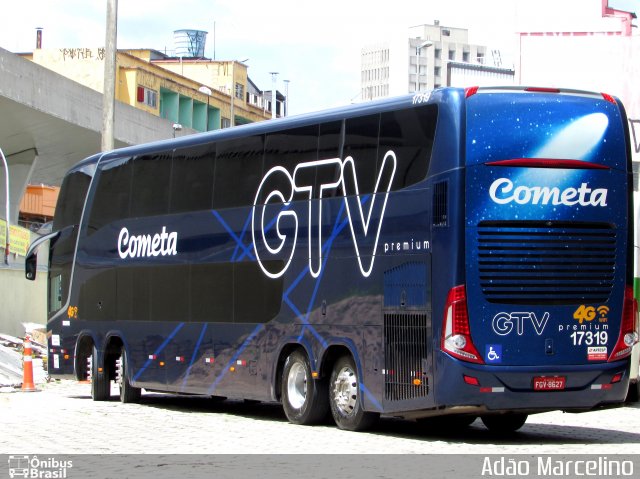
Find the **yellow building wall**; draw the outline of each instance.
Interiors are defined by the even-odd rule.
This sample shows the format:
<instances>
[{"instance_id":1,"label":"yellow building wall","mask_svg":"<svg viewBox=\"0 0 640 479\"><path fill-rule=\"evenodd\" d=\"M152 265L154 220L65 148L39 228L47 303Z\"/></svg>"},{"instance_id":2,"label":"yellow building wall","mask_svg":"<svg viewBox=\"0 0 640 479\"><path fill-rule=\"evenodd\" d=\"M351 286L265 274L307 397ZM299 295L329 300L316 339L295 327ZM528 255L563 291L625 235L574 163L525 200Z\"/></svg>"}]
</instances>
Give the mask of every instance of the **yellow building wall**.
<instances>
[{"instance_id":1,"label":"yellow building wall","mask_svg":"<svg viewBox=\"0 0 640 479\"><path fill-rule=\"evenodd\" d=\"M32 54L32 61L46 68L99 92L103 92L104 86L104 48L62 48L60 49L37 49Z\"/></svg>"},{"instance_id":2,"label":"yellow building wall","mask_svg":"<svg viewBox=\"0 0 640 479\"><path fill-rule=\"evenodd\" d=\"M246 65L235 61L219 62L196 60L186 60L181 62L177 61L157 61L153 63L165 69L194 80L204 86L222 91L228 94L234 92L234 84L239 83L243 85L245 93L247 88L247 69ZM241 102L245 102L246 97L244 94Z\"/></svg>"},{"instance_id":3,"label":"yellow building wall","mask_svg":"<svg viewBox=\"0 0 640 479\"><path fill-rule=\"evenodd\" d=\"M252 121L260 121L271 117L260 109L246 103L246 95L248 79L246 65L235 61L223 62L216 62L205 60L189 60L181 62L178 60L150 62L152 55L150 50L118 51L117 57L116 94L117 100L160 117L160 103L161 89L166 89L218 109L223 118L231 118L231 97L235 92L235 83L242 83L244 93L241 99L234 96L234 114ZM90 88L102 93L104 85L104 48L64 48L62 49L38 49L31 53L22 56L42 66ZM137 101L137 89L139 85L157 92L156 108ZM208 95L197 90L204 85L212 90L212 95Z\"/></svg>"}]
</instances>

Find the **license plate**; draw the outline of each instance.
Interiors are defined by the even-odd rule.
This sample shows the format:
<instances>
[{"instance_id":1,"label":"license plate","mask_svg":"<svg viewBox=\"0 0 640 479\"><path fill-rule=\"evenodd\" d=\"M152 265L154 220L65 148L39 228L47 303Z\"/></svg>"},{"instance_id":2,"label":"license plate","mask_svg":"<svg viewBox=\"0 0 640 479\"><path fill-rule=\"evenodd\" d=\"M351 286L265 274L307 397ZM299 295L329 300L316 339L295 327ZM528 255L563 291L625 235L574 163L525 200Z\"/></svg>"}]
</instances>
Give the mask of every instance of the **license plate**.
<instances>
[{"instance_id":1,"label":"license plate","mask_svg":"<svg viewBox=\"0 0 640 479\"><path fill-rule=\"evenodd\" d=\"M566 378L561 376L555 377L533 377L533 389L536 391L545 391L564 390L565 388Z\"/></svg>"}]
</instances>

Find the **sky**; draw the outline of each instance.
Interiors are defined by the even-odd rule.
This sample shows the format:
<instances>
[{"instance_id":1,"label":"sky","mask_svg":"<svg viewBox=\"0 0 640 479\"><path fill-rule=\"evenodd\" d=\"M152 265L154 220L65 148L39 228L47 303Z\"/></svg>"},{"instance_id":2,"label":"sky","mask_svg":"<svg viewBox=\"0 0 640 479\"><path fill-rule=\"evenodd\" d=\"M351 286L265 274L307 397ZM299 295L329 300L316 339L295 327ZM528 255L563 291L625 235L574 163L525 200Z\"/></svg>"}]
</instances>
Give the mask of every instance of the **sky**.
<instances>
[{"instance_id":1,"label":"sky","mask_svg":"<svg viewBox=\"0 0 640 479\"><path fill-rule=\"evenodd\" d=\"M276 87L282 92L288 91L290 113L295 114L348 104L360 98L360 50L366 45L387 39L392 35L407 36L408 27L440 21L441 25L469 29L469 42L500 49L504 58L509 59L516 31L534 25L569 24L580 16L580 6L601 0L328 0L311 2L300 0L118 0L118 48L150 48L170 53L173 48L173 30L195 29L208 31L205 56L219 60L245 60L250 78L263 90L271 89L272 83L270 72L278 72ZM43 27L43 48L99 47L105 44L106 0L19 0L3 12L0 30L0 47L15 52L30 52L35 48L35 28ZM610 6L623 10L640 12L640 0L610 0Z\"/></svg>"}]
</instances>

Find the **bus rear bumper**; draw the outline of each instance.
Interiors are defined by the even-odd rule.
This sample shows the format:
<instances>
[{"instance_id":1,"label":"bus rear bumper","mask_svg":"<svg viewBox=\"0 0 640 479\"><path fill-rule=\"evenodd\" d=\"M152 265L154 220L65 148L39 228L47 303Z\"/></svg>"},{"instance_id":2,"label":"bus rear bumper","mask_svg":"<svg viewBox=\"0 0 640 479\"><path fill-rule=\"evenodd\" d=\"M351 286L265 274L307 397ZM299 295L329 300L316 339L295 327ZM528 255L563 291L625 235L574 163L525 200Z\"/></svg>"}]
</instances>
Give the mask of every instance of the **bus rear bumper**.
<instances>
[{"instance_id":1,"label":"bus rear bumper","mask_svg":"<svg viewBox=\"0 0 640 479\"><path fill-rule=\"evenodd\" d=\"M436 402L438 406L446 408L453 407L477 406L484 410L497 412L508 411L526 411L530 413L552 410L583 411L623 402L627 393L629 381L629 361L625 360L613 363L600 363L592 365L547 367L497 366L474 365L447 358L447 375L436 379ZM534 383L541 384L550 389L536 389Z\"/></svg>"}]
</instances>

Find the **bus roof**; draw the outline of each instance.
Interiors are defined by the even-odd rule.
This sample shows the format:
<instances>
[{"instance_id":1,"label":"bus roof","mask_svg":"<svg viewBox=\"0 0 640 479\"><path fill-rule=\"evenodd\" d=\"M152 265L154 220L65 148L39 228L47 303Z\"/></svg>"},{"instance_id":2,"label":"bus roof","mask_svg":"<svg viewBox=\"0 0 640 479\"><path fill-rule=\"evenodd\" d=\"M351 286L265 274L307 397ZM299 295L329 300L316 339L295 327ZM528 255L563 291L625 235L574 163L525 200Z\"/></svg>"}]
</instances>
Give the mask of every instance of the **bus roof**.
<instances>
[{"instance_id":1,"label":"bus roof","mask_svg":"<svg viewBox=\"0 0 640 479\"><path fill-rule=\"evenodd\" d=\"M440 102L446 97L452 97L463 98L464 90L459 88L443 88L430 92L426 92L415 95L407 95L371 101L288 117L237 126L236 127L193 134L185 136L130 146L96 154L81 161L72 167L71 171L77 170L87 165L128 156L200 145L200 144L239 138L306 126L316 123L334 121L340 119L354 117L422 105L427 103Z\"/></svg>"}]
</instances>

